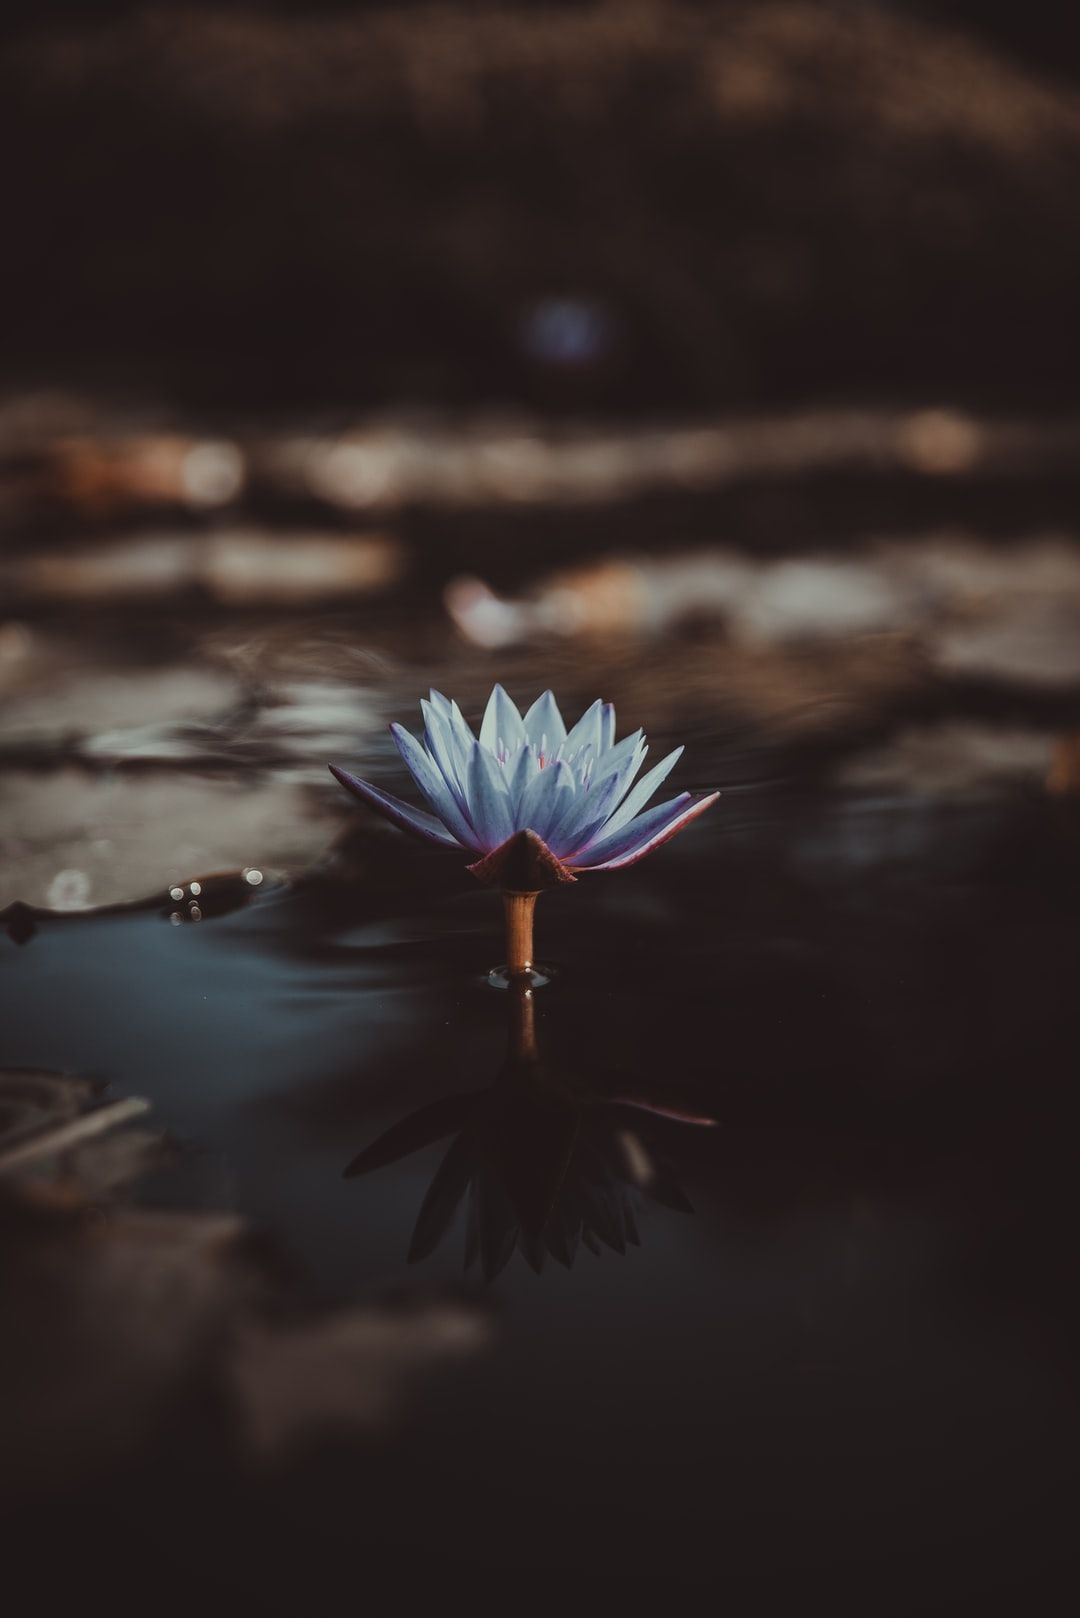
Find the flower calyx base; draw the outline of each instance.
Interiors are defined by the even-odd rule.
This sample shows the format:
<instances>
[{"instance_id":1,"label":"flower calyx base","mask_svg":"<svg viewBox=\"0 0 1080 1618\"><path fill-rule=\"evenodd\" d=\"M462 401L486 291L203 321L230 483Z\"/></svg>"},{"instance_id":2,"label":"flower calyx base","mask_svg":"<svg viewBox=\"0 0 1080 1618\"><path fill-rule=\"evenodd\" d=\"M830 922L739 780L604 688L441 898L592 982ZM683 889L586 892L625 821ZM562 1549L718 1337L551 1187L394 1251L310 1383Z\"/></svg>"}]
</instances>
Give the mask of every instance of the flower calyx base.
<instances>
[{"instance_id":1,"label":"flower calyx base","mask_svg":"<svg viewBox=\"0 0 1080 1618\"><path fill-rule=\"evenodd\" d=\"M540 836L527 828L516 833L478 861L468 866L470 873L483 884L510 893L535 895L545 890L576 881L576 876L551 850Z\"/></svg>"}]
</instances>

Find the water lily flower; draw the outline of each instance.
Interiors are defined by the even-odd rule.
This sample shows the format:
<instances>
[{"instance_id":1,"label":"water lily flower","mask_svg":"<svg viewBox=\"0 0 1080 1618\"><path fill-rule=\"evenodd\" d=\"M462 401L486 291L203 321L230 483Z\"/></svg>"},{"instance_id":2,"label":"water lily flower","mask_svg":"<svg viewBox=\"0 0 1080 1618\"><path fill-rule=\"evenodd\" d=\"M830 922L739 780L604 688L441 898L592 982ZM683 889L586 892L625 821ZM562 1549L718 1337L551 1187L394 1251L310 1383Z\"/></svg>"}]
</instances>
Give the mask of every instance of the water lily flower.
<instances>
[{"instance_id":1,"label":"water lily flower","mask_svg":"<svg viewBox=\"0 0 1080 1618\"><path fill-rule=\"evenodd\" d=\"M512 973L531 969L532 919L536 895L545 888L575 881L580 872L614 870L634 863L684 827L718 798L715 792L694 799L688 791L651 808L645 807L684 752L680 746L638 779L648 747L641 729L616 742L614 706L597 699L568 730L552 691L545 691L523 715L500 684L494 685L477 738L456 704L435 690L421 706L424 723L423 744L396 722L389 728L428 810L417 809L338 766L329 766L341 785L402 829L439 846L464 849L477 857L467 867L478 880L504 891Z\"/></svg>"}]
</instances>

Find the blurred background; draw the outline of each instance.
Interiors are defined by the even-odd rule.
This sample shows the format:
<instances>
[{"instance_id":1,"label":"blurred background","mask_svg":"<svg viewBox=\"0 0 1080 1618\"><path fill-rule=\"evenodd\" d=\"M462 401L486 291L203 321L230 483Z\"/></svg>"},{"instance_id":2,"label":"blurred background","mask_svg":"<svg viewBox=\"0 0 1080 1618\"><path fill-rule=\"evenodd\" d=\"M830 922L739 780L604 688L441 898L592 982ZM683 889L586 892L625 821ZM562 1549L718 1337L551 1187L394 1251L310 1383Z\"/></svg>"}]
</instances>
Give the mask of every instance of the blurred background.
<instances>
[{"instance_id":1,"label":"blurred background","mask_svg":"<svg viewBox=\"0 0 1080 1618\"><path fill-rule=\"evenodd\" d=\"M9 159L0 293L7 325L0 416L0 684L9 853L31 874L5 896L42 900L59 874L68 901L137 890L141 872L114 875L61 824L38 863L41 768L180 767L184 755L250 764L356 736L359 666L377 690L440 672L478 690L532 646L547 670L566 658L645 640L662 679L707 712L734 707L740 722L830 726L854 702L865 719L930 684L951 713L1017 697L1059 725L1063 689L1080 681L1080 561L1074 545L1080 420L1076 396L1080 51L1068 7L800 0L623 0L610 4L34 4L5 13L0 130ZM1047 744L1030 740L1024 764L1002 753L1001 768L1051 769ZM655 649L695 636L691 669Z\"/></svg>"},{"instance_id":2,"label":"blurred background","mask_svg":"<svg viewBox=\"0 0 1080 1618\"><path fill-rule=\"evenodd\" d=\"M391 1590L419 1545L434 1585L471 1555L530 1568L539 1500L558 1528L546 1575L620 1576L716 1584L716 1522L729 1525L723 1572L755 1595L768 1568L778 1611L839 1565L928 1612L925 1567L940 1552L953 1611L1064 1556L1075 1458L1073 1166L1057 1119L1076 1082L1071 1006L1080 884L1080 218L1080 36L1073 6L1038 0L538 0L429 3L10 0L0 27L0 311L0 971L9 994L0 1103L0 1242L25 1340L0 1332L4 1488L49 1541L56 1488L85 1565L113 1578L114 1513L190 1537L197 1594L217 1553L261 1567L271 1501L302 1597L323 1534L351 1577L359 1496ZM654 862L551 904L540 935L561 973L541 1007L541 1045L642 1065L724 1124L684 1151L699 1220L606 1271L501 1279L497 1307L460 1288L457 1259L406 1284L401 1260L427 1179L407 1167L343 1187L341 1168L406 1113L498 1073L502 1017L464 974L495 964L491 898L354 807L327 776L330 759L402 791L386 728L435 684L475 719L496 678L523 704L550 685L574 715L600 694L663 752L687 742L674 788L722 788L720 804ZM62 1155L60 1185L8 1197L11 1174L102 1105L125 1130L143 1107L198 1146L176 1189L130 1192L162 1141L130 1129L113 1155ZM258 1457L315 1442L331 1442L280 1498L251 1485ZM299 1262L252 1280L253 1224ZM637 1493L640 1477L664 1479L665 1517ZM465 1362L442 1403L426 1373Z\"/></svg>"}]
</instances>

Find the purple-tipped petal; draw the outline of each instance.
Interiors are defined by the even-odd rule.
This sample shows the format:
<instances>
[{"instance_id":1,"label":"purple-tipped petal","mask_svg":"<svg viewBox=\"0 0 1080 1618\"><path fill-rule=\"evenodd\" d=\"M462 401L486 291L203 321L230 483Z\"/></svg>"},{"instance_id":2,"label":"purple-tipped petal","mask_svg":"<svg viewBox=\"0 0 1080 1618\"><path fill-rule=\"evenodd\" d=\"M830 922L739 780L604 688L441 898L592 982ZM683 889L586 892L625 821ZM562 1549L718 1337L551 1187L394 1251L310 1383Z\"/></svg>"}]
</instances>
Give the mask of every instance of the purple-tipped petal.
<instances>
[{"instance_id":1,"label":"purple-tipped petal","mask_svg":"<svg viewBox=\"0 0 1080 1618\"><path fill-rule=\"evenodd\" d=\"M553 756L566 740L566 727L553 694L549 688L534 702L524 717L524 729L529 740L539 748L546 737L547 756Z\"/></svg>"},{"instance_id":2,"label":"purple-tipped petal","mask_svg":"<svg viewBox=\"0 0 1080 1618\"><path fill-rule=\"evenodd\" d=\"M645 812L613 835L600 840L580 858L572 862L574 869L609 870L633 863L667 840L700 814L720 796L715 792L693 802L687 793Z\"/></svg>"},{"instance_id":3,"label":"purple-tipped petal","mask_svg":"<svg viewBox=\"0 0 1080 1618\"><path fill-rule=\"evenodd\" d=\"M678 748L633 787L647 750L641 729L616 743L614 706L599 699L591 704L568 733L552 691L544 691L523 718L501 685L494 686L477 740L457 705L435 689L421 705L425 724L424 745L397 723L390 726L394 740L416 784L434 814L426 814L333 766L336 777L351 791L404 829L445 846L462 846L484 855L480 865L521 836L534 838L569 880L571 870L612 869L631 863L667 839L714 801L716 793L694 803L686 793L666 804L640 812L682 754Z\"/></svg>"},{"instance_id":4,"label":"purple-tipped petal","mask_svg":"<svg viewBox=\"0 0 1080 1618\"><path fill-rule=\"evenodd\" d=\"M475 742L470 765L469 786L470 804L480 846L485 852L494 849L512 836L515 829L511 803L504 772L493 756L480 742Z\"/></svg>"},{"instance_id":5,"label":"purple-tipped petal","mask_svg":"<svg viewBox=\"0 0 1080 1618\"><path fill-rule=\"evenodd\" d=\"M612 835L627 825L643 808L672 770L685 749L680 746L655 766L630 790L625 799L613 813L608 824L604 829L604 836Z\"/></svg>"},{"instance_id":6,"label":"purple-tipped petal","mask_svg":"<svg viewBox=\"0 0 1080 1618\"><path fill-rule=\"evenodd\" d=\"M473 827L458 808L449 786L435 763L422 746L399 724L395 723L390 726L392 736L418 788L438 817L459 842L468 847L480 847Z\"/></svg>"},{"instance_id":7,"label":"purple-tipped petal","mask_svg":"<svg viewBox=\"0 0 1080 1618\"><path fill-rule=\"evenodd\" d=\"M480 731L479 742L493 754L497 752L500 742L512 751L525 736L524 726L519 710L502 686L497 683L493 688L486 707Z\"/></svg>"},{"instance_id":8,"label":"purple-tipped petal","mask_svg":"<svg viewBox=\"0 0 1080 1618\"><path fill-rule=\"evenodd\" d=\"M400 828L433 843L454 848L462 846L439 820L356 777L341 767L330 765L330 771L343 787Z\"/></svg>"}]
</instances>

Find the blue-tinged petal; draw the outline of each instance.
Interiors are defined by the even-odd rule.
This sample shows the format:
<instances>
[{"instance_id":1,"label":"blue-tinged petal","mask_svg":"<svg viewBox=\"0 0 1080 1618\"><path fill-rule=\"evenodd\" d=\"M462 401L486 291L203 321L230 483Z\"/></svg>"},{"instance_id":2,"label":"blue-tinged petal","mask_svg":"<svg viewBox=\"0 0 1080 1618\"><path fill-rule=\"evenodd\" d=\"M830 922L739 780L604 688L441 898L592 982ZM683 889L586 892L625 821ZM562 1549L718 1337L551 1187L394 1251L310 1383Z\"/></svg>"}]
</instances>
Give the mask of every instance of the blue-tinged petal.
<instances>
[{"instance_id":1,"label":"blue-tinged petal","mask_svg":"<svg viewBox=\"0 0 1080 1618\"><path fill-rule=\"evenodd\" d=\"M558 760L538 771L527 786L515 816L517 830L533 830L540 837L546 839L552 826L562 817L575 795L574 774L563 760Z\"/></svg>"},{"instance_id":2,"label":"blue-tinged petal","mask_svg":"<svg viewBox=\"0 0 1080 1618\"><path fill-rule=\"evenodd\" d=\"M489 751L478 740L473 746L469 779L469 794L470 808L481 847L486 851L496 848L513 834L515 826L504 770Z\"/></svg>"},{"instance_id":3,"label":"blue-tinged petal","mask_svg":"<svg viewBox=\"0 0 1080 1618\"><path fill-rule=\"evenodd\" d=\"M479 740L483 746L493 753L497 752L501 741L511 752L526 734L519 710L501 685L496 683L488 700L481 727Z\"/></svg>"},{"instance_id":4,"label":"blue-tinged petal","mask_svg":"<svg viewBox=\"0 0 1080 1618\"><path fill-rule=\"evenodd\" d=\"M445 780L457 806L466 821L471 825L467 797L467 771L461 768L448 719L441 716L429 703L422 701L421 706L425 722L425 742L427 750Z\"/></svg>"},{"instance_id":5,"label":"blue-tinged petal","mask_svg":"<svg viewBox=\"0 0 1080 1618\"><path fill-rule=\"evenodd\" d=\"M442 721L447 741L447 752L452 761L458 782L467 797L468 769L474 737L470 728L464 719L456 702L450 702Z\"/></svg>"},{"instance_id":6,"label":"blue-tinged petal","mask_svg":"<svg viewBox=\"0 0 1080 1618\"><path fill-rule=\"evenodd\" d=\"M603 705L598 698L585 712L568 733L562 747L562 756L569 761L579 749L591 746L595 753L599 753L601 744L601 720Z\"/></svg>"},{"instance_id":7,"label":"blue-tinged petal","mask_svg":"<svg viewBox=\"0 0 1080 1618\"><path fill-rule=\"evenodd\" d=\"M462 846L440 821L424 811L414 808L395 797L352 775L341 767L330 765L330 769L336 780L350 792L402 829L434 843L450 847Z\"/></svg>"},{"instance_id":8,"label":"blue-tinged petal","mask_svg":"<svg viewBox=\"0 0 1080 1618\"><path fill-rule=\"evenodd\" d=\"M609 814L614 813L621 803L623 797L637 774L648 751L648 744L639 739L636 746L628 752L623 752L620 745L618 762L611 764L614 752L605 756L598 761L592 773L587 790L592 796L601 791L613 777L621 783L621 789L610 803Z\"/></svg>"},{"instance_id":9,"label":"blue-tinged petal","mask_svg":"<svg viewBox=\"0 0 1080 1618\"><path fill-rule=\"evenodd\" d=\"M706 809L720 796L715 792L694 801L687 792L646 812L619 831L598 841L579 858L570 863L575 870L610 870L633 863L664 842Z\"/></svg>"},{"instance_id":10,"label":"blue-tinged petal","mask_svg":"<svg viewBox=\"0 0 1080 1618\"><path fill-rule=\"evenodd\" d=\"M400 724L394 723L389 727L396 744L422 795L458 841L467 847L479 847L477 837L472 826L459 809L442 774L424 748Z\"/></svg>"},{"instance_id":11,"label":"blue-tinged petal","mask_svg":"<svg viewBox=\"0 0 1080 1618\"><path fill-rule=\"evenodd\" d=\"M579 792L587 791L593 775L596 758L594 750L590 744L576 752L573 757L566 760L573 771L577 782Z\"/></svg>"},{"instance_id":12,"label":"blue-tinged petal","mask_svg":"<svg viewBox=\"0 0 1080 1618\"><path fill-rule=\"evenodd\" d=\"M508 789L515 826L518 825L517 812L526 789L534 776L539 775L538 753L527 741L521 745L517 754L506 766Z\"/></svg>"},{"instance_id":13,"label":"blue-tinged petal","mask_svg":"<svg viewBox=\"0 0 1080 1618\"><path fill-rule=\"evenodd\" d=\"M601 751L606 752L614 746L615 738L616 718L614 705L610 703L603 704L601 716Z\"/></svg>"},{"instance_id":14,"label":"blue-tinged petal","mask_svg":"<svg viewBox=\"0 0 1080 1618\"><path fill-rule=\"evenodd\" d=\"M451 712L441 712L435 705L421 701L427 736L436 739L439 754L438 761L446 774L464 788L467 775L468 753L463 750L456 734ZM429 741L428 752L434 752Z\"/></svg>"},{"instance_id":15,"label":"blue-tinged petal","mask_svg":"<svg viewBox=\"0 0 1080 1618\"><path fill-rule=\"evenodd\" d=\"M448 716L428 700L421 699L420 705L424 724L424 745L451 786L460 785L456 761L450 739L450 728Z\"/></svg>"},{"instance_id":16,"label":"blue-tinged petal","mask_svg":"<svg viewBox=\"0 0 1080 1618\"><path fill-rule=\"evenodd\" d=\"M564 861L588 846L589 842L606 833L611 817L618 807L640 763L639 756L633 755L588 793L580 794L558 825L552 827L548 840L553 852Z\"/></svg>"},{"instance_id":17,"label":"blue-tinged petal","mask_svg":"<svg viewBox=\"0 0 1080 1618\"><path fill-rule=\"evenodd\" d=\"M440 692L432 687L429 692L429 700L432 707L444 718L448 718L451 711L451 701Z\"/></svg>"},{"instance_id":18,"label":"blue-tinged petal","mask_svg":"<svg viewBox=\"0 0 1080 1618\"><path fill-rule=\"evenodd\" d=\"M599 758L594 778L594 786L614 770L620 768L627 758L631 756L639 746L644 744L644 731L640 728L616 744Z\"/></svg>"},{"instance_id":19,"label":"blue-tinged petal","mask_svg":"<svg viewBox=\"0 0 1080 1618\"><path fill-rule=\"evenodd\" d=\"M629 823L638 812L643 809L655 792L667 777L685 749L680 745L642 777L611 816L610 821L604 832L605 836L613 834Z\"/></svg>"},{"instance_id":20,"label":"blue-tinged petal","mask_svg":"<svg viewBox=\"0 0 1080 1618\"><path fill-rule=\"evenodd\" d=\"M529 743L530 755L537 755L537 768L527 781L515 808L515 826L517 830L533 830L539 832L540 823L547 824L550 819L550 801L555 783L555 777L550 766L540 770L536 749Z\"/></svg>"},{"instance_id":21,"label":"blue-tinged petal","mask_svg":"<svg viewBox=\"0 0 1080 1618\"><path fill-rule=\"evenodd\" d=\"M538 828L539 834L546 839L550 835L552 827L558 823L565 813L567 804L577 796L578 789L573 772L563 760L558 760L547 766L542 773L548 778L547 799L548 814L545 820L541 814L542 829Z\"/></svg>"},{"instance_id":22,"label":"blue-tinged petal","mask_svg":"<svg viewBox=\"0 0 1080 1618\"><path fill-rule=\"evenodd\" d=\"M471 727L465 719L457 702L453 700L450 705L450 720L452 732L456 745L460 750L467 769L471 756L472 745L476 738Z\"/></svg>"},{"instance_id":23,"label":"blue-tinged petal","mask_svg":"<svg viewBox=\"0 0 1080 1618\"><path fill-rule=\"evenodd\" d=\"M545 737L547 756L554 755L566 739L566 727L553 694L549 688L530 707L524 718L524 729L529 740L539 748Z\"/></svg>"}]
</instances>

